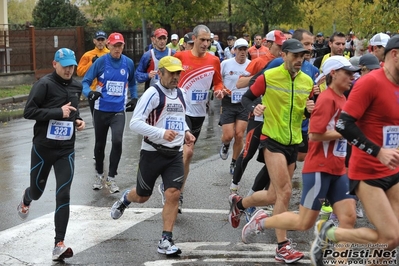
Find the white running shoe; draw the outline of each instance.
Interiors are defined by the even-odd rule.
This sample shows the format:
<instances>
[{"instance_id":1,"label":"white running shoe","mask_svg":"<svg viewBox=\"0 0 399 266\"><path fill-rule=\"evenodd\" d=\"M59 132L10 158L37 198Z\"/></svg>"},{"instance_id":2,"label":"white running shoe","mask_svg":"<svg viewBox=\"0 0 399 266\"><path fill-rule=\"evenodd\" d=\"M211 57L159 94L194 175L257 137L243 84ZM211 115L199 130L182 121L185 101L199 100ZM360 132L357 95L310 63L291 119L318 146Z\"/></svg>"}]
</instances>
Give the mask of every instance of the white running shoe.
<instances>
[{"instance_id":1,"label":"white running shoe","mask_svg":"<svg viewBox=\"0 0 399 266\"><path fill-rule=\"evenodd\" d=\"M116 178L108 177L106 183L105 183L107 188L108 188L110 193L112 194L113 193L119 192L119 188L116 184L115 179Z\"/></svg>"},{"instance_id":2,"label":"white running shoe","mask_svg":"<svg viewBox=\"0 0 399 266\"><path fill-rule=\"evenodd\" d=\"M93 190L101 190L103 187L104 180L104 176L103 174L99 174L97 173L95 177L95 181L93 185Z\"/></svg>"},{"instance_id":3,"label":"white running shoe","mask_svg":"<svg viewBox=\"0 0 399 266\"><path fill-rule=\"evenodd\" d=\"M160 240L158 244L158 250L157 248L158 253L168 255L177 255L182 253L182 251L176 246L171 238L164 238Z\"/></svg>"}]
</instances>

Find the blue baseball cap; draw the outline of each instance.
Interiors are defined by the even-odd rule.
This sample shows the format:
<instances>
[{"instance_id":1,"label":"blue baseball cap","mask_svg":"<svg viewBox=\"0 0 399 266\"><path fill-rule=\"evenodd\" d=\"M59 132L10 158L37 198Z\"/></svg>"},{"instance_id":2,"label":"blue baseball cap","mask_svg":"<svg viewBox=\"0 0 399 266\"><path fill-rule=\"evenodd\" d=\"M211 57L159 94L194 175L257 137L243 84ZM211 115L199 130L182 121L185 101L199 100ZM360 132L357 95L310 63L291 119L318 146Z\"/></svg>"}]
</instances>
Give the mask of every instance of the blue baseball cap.
<instances>
[{"instance_id":1,"label":"blue baseball cap","mask_svg":"<svg viewBox=\"0 0 399 266\"><path fill-rule=\"evenodd\" d=\"M54 59L55 61L60 63L62 67L72 66L71 65L77 66L76 58L75 55L74 51L71 50L67 48L62 48L58 50L57 50L55 54Z\"/></svg>"}]
</instances>

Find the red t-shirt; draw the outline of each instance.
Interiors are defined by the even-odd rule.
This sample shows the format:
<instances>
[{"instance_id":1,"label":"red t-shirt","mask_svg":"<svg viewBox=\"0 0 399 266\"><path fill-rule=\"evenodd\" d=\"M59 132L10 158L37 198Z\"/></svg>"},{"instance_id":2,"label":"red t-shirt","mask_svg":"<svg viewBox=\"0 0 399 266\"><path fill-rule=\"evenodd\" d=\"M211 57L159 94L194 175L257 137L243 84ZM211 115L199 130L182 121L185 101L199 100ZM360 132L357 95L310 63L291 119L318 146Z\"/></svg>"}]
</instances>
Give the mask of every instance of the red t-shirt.
<instances>
[{"instance_id":1,"label":"red t-shirt","mask_svg":"<svg viewBox=\"0 0 399 266\"><path fill-rule=\"evenodd\" d=\"M351 116L357 119L357 125L366 137L377 145L388 148L396 148L399 143L399 86L394 84L387 79L383 68L373 71L362 77L356 82L344 107L343 110ZM399 172L399 166L394 170L390 170L387 166L383 165L377 158L353 146L350 159L348 175L350 179L359 180L375 179L390 176ZM389 128L387 126L396 126L396 128Z\"/></svg>"},{"instance_id":2,"label":"red t-shirt","mask_svg":"<svg viewBox=\"0 0 399 266\"><path fill-rule=\"evenodd\" d=\"M336 139L338 140L324 141L313 141L309 140L308 145L308 151L303 168L303 173L322 172L340 176L346 173L345 162L346 151L347 143L345 139ZM345 95L339 96L330 88L328 88L321 93L318 98L314 109L312 112L309 125L309 133L317 133L322 134L329 130L335 130L335 126L346 100Z\"/></svg>"}]
</instances>

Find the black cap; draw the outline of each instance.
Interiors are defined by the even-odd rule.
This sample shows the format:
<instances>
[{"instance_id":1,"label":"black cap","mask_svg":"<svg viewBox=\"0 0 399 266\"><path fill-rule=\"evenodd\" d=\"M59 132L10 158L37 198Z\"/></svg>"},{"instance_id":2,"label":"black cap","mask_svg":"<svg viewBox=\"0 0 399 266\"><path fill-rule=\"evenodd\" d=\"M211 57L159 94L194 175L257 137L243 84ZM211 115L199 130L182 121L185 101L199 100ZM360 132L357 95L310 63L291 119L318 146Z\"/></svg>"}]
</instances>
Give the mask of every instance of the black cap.
<instances>
[{"instance_id":1,"label":"black cap","mask_svg":"<svg viewBox=\"0 0 399 266\"><path fill-rule=\"evenodd\" d=\"M282 45L282 51L285 52L287 51L293 53L302 53L300 52L310 53L309 50L305 49L303 45L299 40L295 39L289 39L285 41L284 41Z\"/></svg>"},{"instance_id":2,"label":"black cap","mask_svg":"<svg viewBox=\"0 0 399 266\"><path fill-rule=\"evenodd\" d=\"M97 31L94 36L95 39L101 39L99 38L107 39L107 34L103 31Z\"/></svg>"},{"instance_id":3,"label":"black cap","mask_svg":"<svg viewBox=\"0 0 399 266\"><path fill-rule=\"evenodd\" d=\"M192 40L193 32L190 32L184 35L184 42L189 43L187 44L191 44L195 42Z\"/></svg>"},{"instance_id":4,"label":"black cap","mask_svg":"<svg viewBox=\"0 0 399 266\"><path fill-rule=\"evenodd\" d=\"M396 35L394 36L389 39L385 48L384 55L386 55L390 50L395 49L399 49L399 35Z\"/></svg>"},{"instance_id":5,"label":"black cap","mask_svg":"<svg viewBox=\"0 0 399 266\"><path fill-rule=\"evenodd\" d=\"M366 55L362 55L359 60L359 65L365 66L369 69L371 70L380 68L379 60L378 59L375 55L371 54L364 54Z\"/></svg>"},{"instance_id":6,"label":"black cap","mask_svg":"<svg viewBox=\"0 0 399 266\"><path fill-rule=\"evenodd\" d=\"M235 36L229 35L227 38L227 40L234 40L235 38Z\"/></svg>"}]
</instances>

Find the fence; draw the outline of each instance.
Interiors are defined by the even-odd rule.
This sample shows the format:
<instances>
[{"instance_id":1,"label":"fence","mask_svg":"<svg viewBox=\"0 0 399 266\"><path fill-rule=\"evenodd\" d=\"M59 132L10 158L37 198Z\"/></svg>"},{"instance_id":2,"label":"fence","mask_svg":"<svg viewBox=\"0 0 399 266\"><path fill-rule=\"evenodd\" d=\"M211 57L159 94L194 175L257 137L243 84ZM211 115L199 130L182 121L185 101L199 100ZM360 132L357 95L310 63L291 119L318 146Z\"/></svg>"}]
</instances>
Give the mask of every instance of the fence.
<instances>
[{"instance_id":1,"label":"fence","mask_svg":"<svg viewBox=\"0 0 399 266\"><path fill-rule=\"evenodd\" d=\"M74 50L78 61L85 51L93 49L92 37L94 32L91 28L85 31L83 27L37 29L33 26L25 27L11 27L8 25L0 25L0 73L11 73L23 71L34 71L36 79L47 73L53 72L52 63L55 52L62 47L67 47ZM124 54L133 59L136 64L139 62L144 50L142 43L143 43L142 31L121 31L125 39L125 45ZM149 40L149 35L146 39Z\"/></svg>"},{"instance_id":2,"label":"fence","mask_svg":"<svg viewBox=\"0 0 399 266\"><path fill-rule=\"evenodd\" d=\"M0 75L10 73L14 73L24 71L34 71L36 79L53 71L52 62L55 52L62 47L67 47L74 50L78 61L85 51L92 49L94 46L92 40L96 29L79 27L59 28L37 29L33 26L0 24ZM125 43L124 54L131 58L137 65L144 51L143 42L143 35L140 29L135 31L119 31L124 35ZM220 22L210 27L218 30L212 31L216 34L219 34L220 40L226 40L228 34L227 29L227 24ZM178 33L180 37L190 30L184 29L180 29L171 33ZM147 29L147 35L146 37L148 45L150 42L150 34L153 29Z\"/></svg>"}]
</instances>

